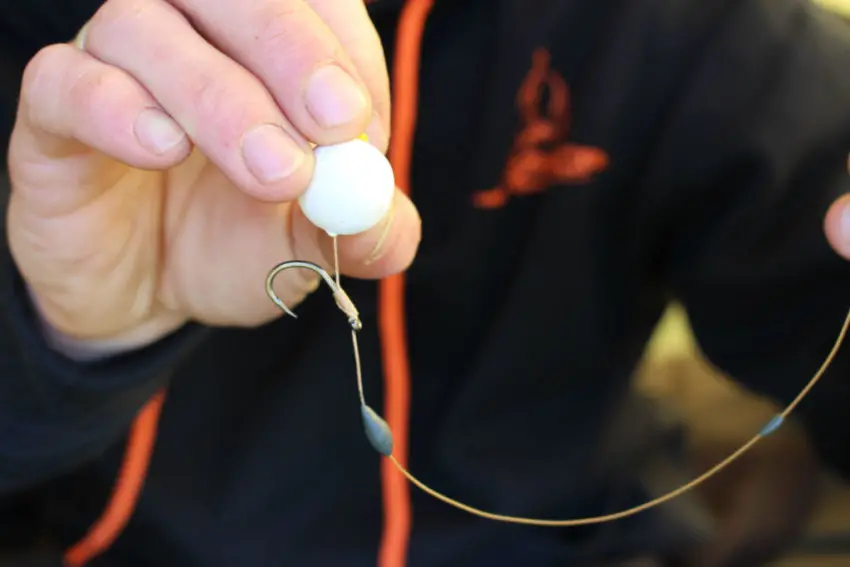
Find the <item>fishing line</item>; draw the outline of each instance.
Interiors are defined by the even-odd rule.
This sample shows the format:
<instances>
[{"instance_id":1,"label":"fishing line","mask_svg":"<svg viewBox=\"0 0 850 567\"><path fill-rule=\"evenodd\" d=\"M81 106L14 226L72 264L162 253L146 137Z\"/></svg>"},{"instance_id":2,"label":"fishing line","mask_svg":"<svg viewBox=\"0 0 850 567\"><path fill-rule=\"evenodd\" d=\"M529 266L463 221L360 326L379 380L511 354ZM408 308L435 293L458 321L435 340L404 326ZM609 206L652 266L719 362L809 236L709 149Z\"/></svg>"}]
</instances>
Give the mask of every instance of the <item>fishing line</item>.
<instances>
[{"instance_id":1,"label":"fishing line","mask_svg":"<svg viewBox=\"0 0 850 567\"><path fill-rule=\"evenodd\" d=\"M414 485L427 494L449 505L466 512L486 519L510 523L549 527L569 527L604 523L628 517L658 506L692 490L726 468L748 451L762 439L777 431L823 376L835 357L850 327L850 309L847 314L832 348L818 370L806 385L788 405L765 424L758 433L723 460L689 482L647 502L610 514L590 517L567 519L542 519L493 513L466 504L441 493L418 479L393 456L393 435L387 422L367 404L364 392L358 337L362 324L356 306L340 285L338 244L336 235L331 233L334 249L334 267L335 279L325 270L314 263L303 261L290 261L279 264L269 272L266 281L266 293L281 309L291 316L296 316L276 294L273 289L274 280L284 270L300 268L312 270L322 278L331 290L338 307L346 315L351 331L357 386L365 435L372 446L378 453L386 458Z\"/></svg>"}]
</instances>

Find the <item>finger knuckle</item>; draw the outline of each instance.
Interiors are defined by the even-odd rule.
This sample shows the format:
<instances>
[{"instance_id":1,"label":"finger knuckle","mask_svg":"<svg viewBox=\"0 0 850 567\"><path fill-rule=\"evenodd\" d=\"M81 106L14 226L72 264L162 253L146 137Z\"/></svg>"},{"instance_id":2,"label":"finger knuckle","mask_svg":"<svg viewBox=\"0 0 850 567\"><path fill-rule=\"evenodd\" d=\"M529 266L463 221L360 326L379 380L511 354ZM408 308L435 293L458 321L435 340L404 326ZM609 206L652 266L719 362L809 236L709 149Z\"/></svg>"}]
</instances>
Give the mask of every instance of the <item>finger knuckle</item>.
<instances>
[{"instance_id":1,"label":"finger knuckle","mask_svg":"<svg viewBox=\"0 0 850 567\"><path fill-rule=\"evenodd\" d=\"M254 39L263 49L272 52L281 52L297 59L307 56L313 57L317 55L317 49L321 49L321 45L316 34L303 24L303 11L310 9L303 4L292 2L272 3L257 12Z\"/></svg>"},{"instance_id":2,"label":"finger knuckle","mask_svg":"<svg viewBox=\"0 0 850 567\"><path fill-rule=\"evenodd\" d=\"M185 80L185 94L189 107L193 109L198 128L203 130L220 142L227 144L237 142L244 130L248 114L255 105L249 104L239 104L247 98L234 92L235 88L226 81L217 78L215 74L210 72L200 72Z\"/></svg>"},{"instance_id":3,"label":"finger knuckle","mask_svg":"<svg viewBox=\"0 0 850 567\"><path fill-rule=\"evenodd\" d=\"M215 117L223 108L226 103L227 97L226 90L221 81L212 73L201 70L185 78L183 87L188 104L199 114L203 116Z\"/></svg>"},{"instance_id":4,"label":"finger knuckle","mask_svg":"<svg viewBox=\"0 0 850 567\"><path fill-rule=\"evenodd\" d=\"M56 89L65 70L63 51L66 46L60 45L51 45L41 49L30 59L25 68L22 77L20 93L20 101L27 113L27 118L36 123L40 122L46 110L44 106L49 99L40 95L45 92Z\"/></svg>"},{"instance_id":5,"label":"finger knuckle","mask_svg":"<svg viewBox=\"0 0 850 567\"><path fill-rule=\"evenodd\" d=\"M115 104L122 96L125 91L121 75L117 72L111 72L107 69L92 67L79 74L69 90L69 106L73 109L79 120L84 121L99 119L114 123L109 115L121 105Z\"/></svg>"}]
</instances>

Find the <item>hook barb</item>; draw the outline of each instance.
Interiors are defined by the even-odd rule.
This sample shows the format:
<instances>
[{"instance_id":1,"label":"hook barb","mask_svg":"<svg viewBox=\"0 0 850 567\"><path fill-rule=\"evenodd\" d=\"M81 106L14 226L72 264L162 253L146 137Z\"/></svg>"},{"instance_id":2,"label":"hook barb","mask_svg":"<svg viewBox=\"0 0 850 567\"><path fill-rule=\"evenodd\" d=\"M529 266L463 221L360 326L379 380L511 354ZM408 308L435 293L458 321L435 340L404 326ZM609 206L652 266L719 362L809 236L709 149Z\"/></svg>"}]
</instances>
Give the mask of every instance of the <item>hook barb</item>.
<instances>
[{"instance_id":1,"label":"hook barb","mask_svg":"<svg viewBox=\"0 0 850 567\"><path fill-rule=\"evenodd\" d=\"M274 282L277 276L285 270L299 268L311 270L322 278L331 290L339 308L347 317L349 324L353 330L358 331L362 329L362 325L357 308L349 297L328 272L316 264L310 262L297 260L284 262L274 267L269 273L266 279L266 293L274 303L288 315L297 318L296 314L282 301L273 289Z\"/></svg>"}]
</instances>

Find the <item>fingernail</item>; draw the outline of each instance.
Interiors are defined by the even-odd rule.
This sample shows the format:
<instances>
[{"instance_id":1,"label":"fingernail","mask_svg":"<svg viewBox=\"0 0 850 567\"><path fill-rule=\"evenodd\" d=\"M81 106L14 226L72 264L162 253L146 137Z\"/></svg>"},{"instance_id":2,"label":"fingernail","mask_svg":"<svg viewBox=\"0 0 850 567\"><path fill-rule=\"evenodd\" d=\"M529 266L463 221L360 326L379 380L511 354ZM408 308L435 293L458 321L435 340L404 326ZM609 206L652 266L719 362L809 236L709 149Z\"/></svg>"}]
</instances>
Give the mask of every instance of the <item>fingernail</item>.
<instances>
[{"instance_id":1,"label":"fingernail","mask_svg":"<svg viewBox=\"0 0 850 567\"><path fill-rule=\"evenodd\" d=\"M78 48L81 51L85 51L85 45L87 33L90 21L84 24L80 29L77 34L77 35L73 41L74 46Z\"/></svg>"},{"instance_id":2,"label":"fingernail","mask_svg":"<svg viewBox=\"0 0 850 567\"><path fill-rule=\"evenodd\" d=\"M306 105L309 112L320 126L324 128L333 128L354 122L367 110L368 104L364 93L351 76L341 68L334 64L318 69L309 80L306 91Z\"/></svg>"},{"instance_id":3,"label":"fingernail","mask_svg":"<svg viewBox=\"0 0 850 567\"><path fill-rule=\"evenodd\" d=\"M371 265L380 259L384 254L386 250L385 243L386 239L389 234L392 227L396 212L395 200L393 200L391 207L388 213L384 218L382 230L376 243L372 250L365 260L364 265Z\"/></svg>"},{"instance_id":4,"label":"fingernail","mask_svg":"<svg viewBox=\"0 0 850 567\"><path fill-rule=\"evenodd\" d=\"M255 128L246 133L242 140L242 151L246 166L260 183L270 183L284 179L297 170L302 164L306 157L303 149L280 127L270 124L266 124Z\"/></svg>"},{"instance_id":5,"label":"fingernail","mask_svg":"<svg viewBox=\"0 0 850 567\"><path fill-rule=\"evenodd\" d=\"M135 134L140 144L154 153L163 154L180 144L185 139L186 135L182 128L171 118L161 110L154 108L150 108L142 111L136 119L135 128Z\"/></svg>"}]
</instances>

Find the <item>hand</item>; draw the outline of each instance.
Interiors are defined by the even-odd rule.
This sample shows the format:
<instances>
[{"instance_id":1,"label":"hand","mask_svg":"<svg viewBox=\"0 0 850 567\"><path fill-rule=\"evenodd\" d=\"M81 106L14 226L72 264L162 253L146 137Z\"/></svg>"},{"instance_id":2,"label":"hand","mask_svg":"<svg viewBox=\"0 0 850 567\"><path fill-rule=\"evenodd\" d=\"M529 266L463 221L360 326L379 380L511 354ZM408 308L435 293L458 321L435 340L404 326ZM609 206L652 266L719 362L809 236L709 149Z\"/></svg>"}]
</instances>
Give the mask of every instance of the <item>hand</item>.
<instances>
[{"instance_id":1,"label":"hand","mask_svg":"<svg viewBox=\"0 0 850 567\"><path fill-rule=\"evenodd\" d=\"M833 202L828 211L824 220L824 229L828 242L835 252L844 258L850 261L850 194L839 197ZM848 169L850 169L850 158L848 161Z\"/></svg>"},{"instance_id":2,"label":"hand","mask_svg":"<svg viewBox=\"0 0 850 567\"><path fill-rule=\"evenodd\" d=\"M304 190L312 174L313 160L309 143L326 144L349 140L366 131L371 141L385 151L390 127L387 71L379 40L361 0L243 0L237 3L206 0L108 0L85 28L83 50L68 44L51 45L37 54L25 71L17 121L10 142L9 163L13 190L8 213L8 236L12 252L42 316L53 329L77 342L118 344L124 350L150 343L192 319L210 325L257 326L281 314L264 292L265 273L281 260L305 259L330 267L330 239L303 217L293 200ZM340 239L341 272L352 277L378 278L406 269L415 254L420 235L420 221L413 204L398 191L391 214L370 232ZM293 306L317 286L314 273L295 269L279 279L278 295Z\"/></svg>"}]
</instances>

